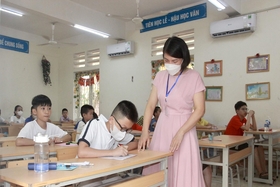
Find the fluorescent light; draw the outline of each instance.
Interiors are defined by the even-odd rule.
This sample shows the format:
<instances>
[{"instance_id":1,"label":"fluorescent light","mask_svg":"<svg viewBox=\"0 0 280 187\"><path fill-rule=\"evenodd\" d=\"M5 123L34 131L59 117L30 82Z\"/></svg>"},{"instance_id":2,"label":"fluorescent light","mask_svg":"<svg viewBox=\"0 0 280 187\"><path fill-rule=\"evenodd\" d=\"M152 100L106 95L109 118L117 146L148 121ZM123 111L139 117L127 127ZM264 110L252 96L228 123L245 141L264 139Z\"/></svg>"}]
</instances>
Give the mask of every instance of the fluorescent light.
<instances>
[{"instance_id":1,"label":"fluorescent light","mask_svg":"<svg viewBox=\"0 0 280 187\"><path fill-rule=\"evenodd\" d=\"M74 27L88 32L101 36L105 38L108 38L109 36L109 34L98 31L90 28L86 27L76 24L75 23Z\"/></svg>"},{"instance_id":2,"label":"fluorescent light","mask_svg":"<svg viewBox=\"0 0 280 187\"><path fill-rule=\"evenodd\" d=\"M19 12L15 12L15 11L3 8L0 8L1 11L9 13L15 15L22 17L23 15L23 14Z\"/></svg>"},{"instance_id":3,"label":"fluorescent light","mask_svg":"<svg viewBox=\"0 0 280 187\"><path fill-rule=\"evenodd\" d=\"M218 10L222 10L225 9L225 6L222 4L217 0L207 0L210 2L218 8Z\"/></svg>"}]
</instances>

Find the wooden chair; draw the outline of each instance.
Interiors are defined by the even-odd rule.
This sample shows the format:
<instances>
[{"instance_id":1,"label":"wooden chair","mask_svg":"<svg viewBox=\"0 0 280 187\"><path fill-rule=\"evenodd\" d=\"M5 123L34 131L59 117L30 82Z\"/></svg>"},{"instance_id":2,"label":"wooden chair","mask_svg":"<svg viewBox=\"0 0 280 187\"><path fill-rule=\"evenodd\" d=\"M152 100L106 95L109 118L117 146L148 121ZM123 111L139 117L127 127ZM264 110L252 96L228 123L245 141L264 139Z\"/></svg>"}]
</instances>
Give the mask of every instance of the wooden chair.
<instances>
[{"instance_id":1,"label":"wooden chair","mask_svg":"<svg viewBox=\"0 0 280 187\"><path fill-rule=\"evenodd\" d=\"M57 159L58 161L63 160L76 158L76 157L78 153L78 146L74 146L76 147L70 147L63 149L59 149L55 152L57 152Z\"/></svg>"},{"instance_id":2,"label":"wooden chair","mask_svg":"<svg viewBox=\"0 0 280 187\"><path fill-rule=\"evenodd\" d=\"M9 136L17 136L18 135L20 131L23 127L22 125L12 125L8 127L8 132Z\"/></svg>"},{"instance_id":3,"label":"wooden chair","mask_svg":"<svg viewBox=\"0 0 280 187\"><path fill-rule=\"evenodd\" d=\"M16 146L16 145L15 141L7 141L2 143L2 147L7 147Z\"/></svg>"}]
</instances>

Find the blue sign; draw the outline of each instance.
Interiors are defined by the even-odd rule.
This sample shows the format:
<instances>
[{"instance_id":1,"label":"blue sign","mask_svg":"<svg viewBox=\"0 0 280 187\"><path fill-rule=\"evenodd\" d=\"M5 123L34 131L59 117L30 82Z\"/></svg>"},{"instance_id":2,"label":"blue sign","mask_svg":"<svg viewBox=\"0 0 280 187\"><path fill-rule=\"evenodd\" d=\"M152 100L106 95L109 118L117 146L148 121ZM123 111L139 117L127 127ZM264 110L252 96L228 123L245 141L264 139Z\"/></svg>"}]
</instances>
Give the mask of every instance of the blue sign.
<instances>
[{"instance_id":1,"label":"blue sign","mask_svg":"<svg viewBox=\"0 0 280 187\"><path fill-rule=\"evenodd\" d=\"M2 35L0 35L0 48L16 51L25 53L29 53L29 41L22 40L15 38L10 37Z\"/></svg>"},{"instance_id":2,"label":"blue sign","mask_svg":"<svg viewBox=\"0 0 280 187\"><path fill-rule=\"evenodd\" d=\"M206 3L204 3L191 7L187 8L177 11L169 13L166 15L154 18L143 20L142 24L144 28L140 30L141 33L161 28L174 25L199 19L206 18L207 16L207 7Z\"/></svg>"}]
</instances>

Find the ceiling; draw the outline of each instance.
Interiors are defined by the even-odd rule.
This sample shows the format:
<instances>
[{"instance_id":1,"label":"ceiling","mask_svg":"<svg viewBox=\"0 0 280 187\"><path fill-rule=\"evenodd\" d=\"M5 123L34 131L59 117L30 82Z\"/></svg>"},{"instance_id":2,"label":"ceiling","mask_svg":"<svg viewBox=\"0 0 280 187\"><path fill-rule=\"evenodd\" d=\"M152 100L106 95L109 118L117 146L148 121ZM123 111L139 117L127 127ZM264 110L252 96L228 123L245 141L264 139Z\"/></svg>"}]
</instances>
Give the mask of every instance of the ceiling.
<instances>
[{"instance_id":1,"label":"ceiling","mask_svg":"<svg viewBox=\"0 0 280 187\"><path fill-rule=\"evenodd\" d=\"M51 23L56 22L55 33L55 40L60 41L72 41L71 38L79 38L80 35L88 34L83 31L79 30L71 26L73 22L93 28L105 32L109 32L113 38L123 37L125 32L124 31L125 23L130 21L118 18L107 17L106 14L111 14L129 18L132 18L136 16L136 0L62 0L58 1L52 0L0 0L1 6L15 10L23 13L24 17L18 17L0 11L0 26L22 31L44 37L51 37ZM208 1L205 0L200 1L198 0L140 0L139 9L140 17L147 18L160 16L169 11L173 11ZM242 0L223 0L228 4L233 4L227 7L227 11L231 11L231 13L239 14L241 9L240 4ZM269 8L278 5L279 7L279 1L270 0L276 2L273 4L266 3L265 8ZM250 3L254 0L246 0L245 3ZM85 41L79 40L75 40L75 42L80 43ZM214 5L208 4L209 7ZM263 0L256 0L260 2Z\"/></svg>"}]
</instances>

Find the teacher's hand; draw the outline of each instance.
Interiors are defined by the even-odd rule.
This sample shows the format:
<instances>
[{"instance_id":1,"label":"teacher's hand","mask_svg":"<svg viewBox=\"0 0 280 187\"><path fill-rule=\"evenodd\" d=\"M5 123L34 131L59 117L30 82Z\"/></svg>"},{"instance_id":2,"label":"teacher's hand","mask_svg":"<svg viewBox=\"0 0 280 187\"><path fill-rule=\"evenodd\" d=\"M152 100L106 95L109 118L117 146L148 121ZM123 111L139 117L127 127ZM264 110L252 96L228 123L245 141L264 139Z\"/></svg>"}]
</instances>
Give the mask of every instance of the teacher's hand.
<instances>
[{"instance_id":1,"label":"teacher's hand","mask_svg":"<svg viewBox=\"0 0 280 187\"><path fill-rule=\"evenodd\" d=\"M140 139L138 143L138 151L145 150L146 146L148 149L150 142L149 132L148 131L146 132L142 132Z\"/></svg>"},{"instance_id":2,"label":"teacher's hand","mask_svg":"<svg viewBox=\"0 0 280 187\"><path fill-rule=\"evenodd\" d=\"M174 152L179 149L181 143L184 136L184 133L183 132L179 130L173 138L170 146L170 151L173 152Z\"/></svg>"}]
</instances>

